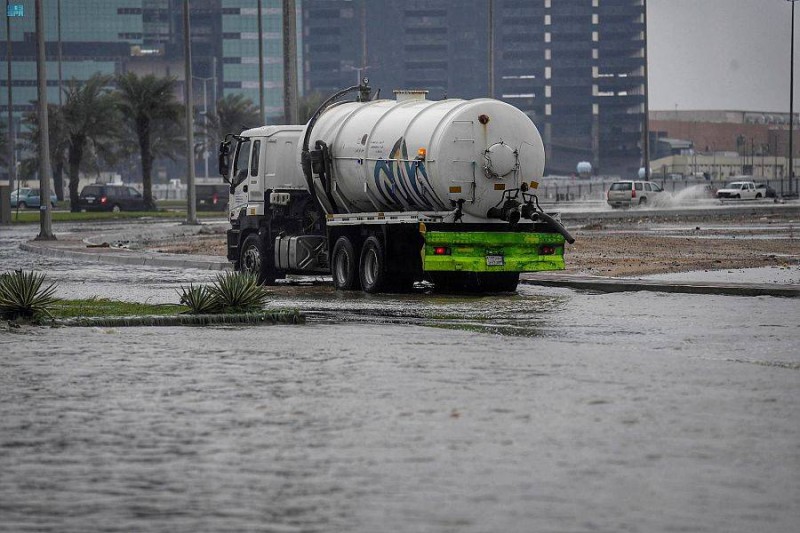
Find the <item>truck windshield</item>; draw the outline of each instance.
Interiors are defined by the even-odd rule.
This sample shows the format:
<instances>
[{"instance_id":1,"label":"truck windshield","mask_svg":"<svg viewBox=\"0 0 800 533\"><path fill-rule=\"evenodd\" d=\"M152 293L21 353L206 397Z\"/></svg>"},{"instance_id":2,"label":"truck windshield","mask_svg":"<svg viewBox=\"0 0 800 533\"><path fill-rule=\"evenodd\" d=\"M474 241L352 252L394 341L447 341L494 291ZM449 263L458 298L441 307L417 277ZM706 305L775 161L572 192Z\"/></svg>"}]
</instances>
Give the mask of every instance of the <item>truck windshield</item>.
<instances>
[{"instance_id":1,"label":"truck windshield","mask_svg":"<svg viewBox=\"0 0 800 533\"><path fill-rule=\"evenodd\" d=\"M235 162L233 172L233 176L232 185L235 186L242 182L247 177L249 156L250 154L250 139L246 139L238 142Z\"/></svg>"}]
</instances>

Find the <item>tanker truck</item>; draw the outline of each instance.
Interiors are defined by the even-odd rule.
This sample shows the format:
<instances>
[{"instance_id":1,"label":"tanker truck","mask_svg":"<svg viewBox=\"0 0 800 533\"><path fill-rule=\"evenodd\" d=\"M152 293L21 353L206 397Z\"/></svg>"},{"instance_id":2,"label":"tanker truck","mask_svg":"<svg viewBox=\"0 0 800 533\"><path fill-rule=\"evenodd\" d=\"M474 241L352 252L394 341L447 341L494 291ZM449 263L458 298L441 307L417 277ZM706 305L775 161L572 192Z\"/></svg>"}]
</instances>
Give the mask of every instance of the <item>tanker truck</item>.
<instances>
[{"instance_id":1,"label":"tanker truck","mask_svg":"<svg viewBox=\"0 0 800 533\"><path fill-rule=\"evenodd\" d=\"M520 273L564 269L564 243L574 241L556 216L543 211L534 192L544 168L544 147L536 127L522 111L494 99L428 101L425 91L395 91L396 99L375 99L366 81L330 96L305 125L268 125L225 136L219 151L219 171L230 187L226 254L236 270L255 274L261 283L271 284L289 274L331 275L336 290L362 290L369 293L409 291L416 281L430 280L437 289L448 291L516 291Z\"/></svg>"}]
</instances>

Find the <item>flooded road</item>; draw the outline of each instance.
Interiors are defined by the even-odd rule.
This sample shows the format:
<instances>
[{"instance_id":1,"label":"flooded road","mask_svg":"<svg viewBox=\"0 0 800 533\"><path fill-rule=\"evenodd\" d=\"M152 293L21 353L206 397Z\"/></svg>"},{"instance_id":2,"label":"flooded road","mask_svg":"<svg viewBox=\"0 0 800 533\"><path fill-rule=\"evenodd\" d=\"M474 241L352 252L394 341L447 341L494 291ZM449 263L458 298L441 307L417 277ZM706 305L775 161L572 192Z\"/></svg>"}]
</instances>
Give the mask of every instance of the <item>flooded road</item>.
<instances>
[{"instance_id":1,"label":"flooded road","mask_svg":"<svg viewBox=\"0 0 800 533\"><path fill-rule=\"evenodd\" d=\"M278 288L270 305L308 310L311 320L304 326L173 328L27 328L0 330L0 531L442 531L608 531L795 532L800 519L800 331L797 302L791 299L636 293L601 294L521 285L518 295L448 296L418 293L393 297L338 293L325 285ZM43 264L68 292L85 290L97 269L118 268L102 281L124 295L176 301L175 287L199 274L144 267L103 267L7 252L8 239L0 244L4 269Z\"/></svg>"}]
</instances>

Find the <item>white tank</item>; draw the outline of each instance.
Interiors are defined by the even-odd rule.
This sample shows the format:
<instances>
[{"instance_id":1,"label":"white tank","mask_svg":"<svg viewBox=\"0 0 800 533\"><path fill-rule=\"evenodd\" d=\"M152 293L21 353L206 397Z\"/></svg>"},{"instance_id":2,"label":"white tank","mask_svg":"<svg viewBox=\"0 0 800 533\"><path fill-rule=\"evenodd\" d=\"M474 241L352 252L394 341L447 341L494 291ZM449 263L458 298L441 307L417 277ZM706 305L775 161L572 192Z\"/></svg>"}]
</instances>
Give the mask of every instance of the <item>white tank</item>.
<instances>
[{"instance_id":1,"label":"white tank","mask_svg":"<svg viewBox=\"0 0 800 533\"><path fill-rule=\"evenodd\" d=\"M463 212L479 218L486 218L487 211L503 202L503 190L518 188L524 182L539 181L544 170L544 149L540 134L530 119L518 109L506 103L492 99L428 101L421 91L398 91L397 100L380 100L362 103L344 103L330 107L319 118L311 131L309 147L312 151L318 139L327 144L332 158L332 179L331 194L340 212L409 211L436 211L453 209L454 203L463 199Z\"/></svg>"}]
</instances>

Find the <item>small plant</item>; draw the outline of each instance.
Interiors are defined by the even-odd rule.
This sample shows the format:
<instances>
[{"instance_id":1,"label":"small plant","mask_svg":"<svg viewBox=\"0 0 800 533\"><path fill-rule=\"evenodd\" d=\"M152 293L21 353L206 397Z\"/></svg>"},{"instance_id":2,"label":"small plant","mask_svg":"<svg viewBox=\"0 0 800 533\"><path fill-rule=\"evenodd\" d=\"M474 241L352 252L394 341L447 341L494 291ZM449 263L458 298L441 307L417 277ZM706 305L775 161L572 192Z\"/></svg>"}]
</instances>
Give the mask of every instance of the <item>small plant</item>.
<instances>
[{"instance_id":1,"label":"small plant","mask_svg":"<svg viewBox=\"0 0 800 533\"><path fill-rule=\"evenodd\" d=\"M245 313L262 311L267 301L268 295L264 288L258 284L258 280L255 275L243 273L227 272L217 275L215 283L211 286L195 286L190 284L188 288L181 286L179 293L180 297L180 303L189 307L192 314Z\"/></svg>"},{"instance_id":2,"label":"small plant","mask_svg":"<svg viewBox=\"0 0 800 533\"><path fill-rule=\"evenodd\" d=\"M262 311L267 301L268 294L263 287L258 284L258 280L256 275L244 273L226 272L217 275L214 285L208 289L222 312L229 313L242 313Z\"/></svg>"},{"instance_id":3,"label":"small plant","mask_svg":"<svg viewBox=\"0 0 800 533\"><path fill-rule=\"evenodd\" d=\"M220 308L217 300L208 288L202 285L196 286L190 284L188 289L182 286L179 292L180 296L180 303L189 307L191 314L212 314L220 312Z\"/></svg>"},{"instance_id":4,"label":"small plant","mask_svg":"<svg viewBox=\"0 0 800 533\"><path fill-rule=\"evenodd\" d=\"M45 318L52 318L50 308L58 300L53 297L56 287L54 283L42 288L46 275L18 270L0 275L0 317L12 320L23 318L38 320Z\"/></svg>"}]
</instances>

